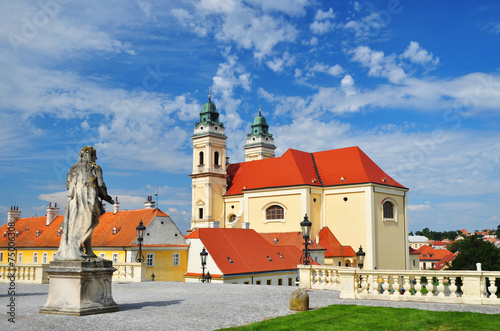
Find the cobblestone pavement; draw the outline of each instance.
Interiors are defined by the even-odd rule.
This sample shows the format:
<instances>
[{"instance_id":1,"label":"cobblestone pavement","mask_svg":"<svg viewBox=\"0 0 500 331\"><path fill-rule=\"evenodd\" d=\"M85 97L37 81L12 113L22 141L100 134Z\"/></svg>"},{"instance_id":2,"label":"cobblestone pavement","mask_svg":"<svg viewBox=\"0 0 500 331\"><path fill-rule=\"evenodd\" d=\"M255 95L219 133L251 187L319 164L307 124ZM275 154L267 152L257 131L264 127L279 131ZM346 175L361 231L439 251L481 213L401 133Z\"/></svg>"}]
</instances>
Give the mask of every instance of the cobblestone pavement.
<instances>
[{"instance_id":1,"label":"cobblestone pavement","mask_svg":"<svg viewBox=\"0 0 500 331\"><path fill-rule=\"evenodd\" d=\"M7 295L8 284L0 284L0 324L0 330L86 330L210 330L239 325L294 313L289 309L289 297L296 287L190 283L153 282L127 284L113 284L113 296L120 308L120 312L79 317L41 314L37 311L44 305L48 295L48 285L17 284L15 300L16 304L16 313L15 324L8 322L7 307L11 297ZM372 306L404 307L418 309L444 311L467 311L494 314L500 313L500 306L448 304L437 304L339 299L339 293L330 291L309 291L311 309L337 304L350 304Z\"/></svg>"}]
</instances>

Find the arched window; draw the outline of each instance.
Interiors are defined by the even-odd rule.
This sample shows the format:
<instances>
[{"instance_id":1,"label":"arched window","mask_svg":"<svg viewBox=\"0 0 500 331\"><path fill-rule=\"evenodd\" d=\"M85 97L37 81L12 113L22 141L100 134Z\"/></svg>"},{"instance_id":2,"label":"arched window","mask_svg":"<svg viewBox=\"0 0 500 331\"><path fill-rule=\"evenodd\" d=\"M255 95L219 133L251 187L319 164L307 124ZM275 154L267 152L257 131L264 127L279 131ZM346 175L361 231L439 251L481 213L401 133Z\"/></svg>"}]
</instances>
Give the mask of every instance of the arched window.
<instances>
[{"instance_id":1,"label":"arched window","mask_svg":"<svg viewBox=\"0 0 500 331\"><path fill-rule=\"evenodd\" d=\"M388 201L385 201L383 205L383 215L384 219L394 219L394 206L392 202Z\"/></svg>"},{"instance_id":2,"label":"arched window","mask_svg":"<svg viewBox=\"0 0 500 331\"><path fill-rule=\"evenodd\" d=\"M266 219L269 220L279 220L284 219L284 208L280 206L276 205L273 205L266 209Z\"/></svg>"},{"instance_id":3,"label":"arched window","mask_svg":"<svg viewBox=\"0 0 500 331\"><path fill-rule=\"evenodd\" d=\"M215 151L214 156L214 165L219 165L219 152L217 151Z\"/></svg>"},{"instance_id":4,"label":"arched window","mask_svg":"<svg viewBox=\"0 0 500 331\"><path fill-rule=\"evenodd\" d=\"M203 151L200 151L199 154L199 165L204 165L204 155Z\"/></svg>"},{"instance_id":5,"label":"arched window","mask_svg":"<svg viewBox=\"0 0 500 331\"><path fill-rule=\"evenodd\" d=\"M233 223L236 219L236 215L232 214L229 218L229 223Z\"/></svg>"}]
</instances>

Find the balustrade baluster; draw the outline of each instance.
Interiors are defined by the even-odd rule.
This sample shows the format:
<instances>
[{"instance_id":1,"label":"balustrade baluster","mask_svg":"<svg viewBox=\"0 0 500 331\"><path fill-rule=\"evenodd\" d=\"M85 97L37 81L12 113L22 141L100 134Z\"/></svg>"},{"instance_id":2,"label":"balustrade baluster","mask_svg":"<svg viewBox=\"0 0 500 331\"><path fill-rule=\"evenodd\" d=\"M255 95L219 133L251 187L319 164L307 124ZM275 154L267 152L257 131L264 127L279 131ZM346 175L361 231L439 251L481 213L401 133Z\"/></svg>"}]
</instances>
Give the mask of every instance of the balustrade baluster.
<instances>
[{"instance_id":1,"label":"balustrade baluster","mask_svg":"<svg viewBox=\"0 0 500 331\"><path fill-rule=\"evenodd\" d=\"M415 276L415 283L414 287L415 291L415 296L422 296L422 277L420 276Z\"/></svg>"},{"instance_id":2,"label":"balustrade baluster","mask_svg":"<svg viewBox=\"0 0 500 331\"><path fill-rule=\"evenodd\" d=\"M497 287L495 283L496 278L495 277L491 277L489 278L490 282L490 286L488 288L489 293L490 291L489 300L498 300L498 299L496 295Z\"/></svg>"},{"instance_id":3,"label":"balustrade baluster","mask_svg":"<svg viewBox=\"0 0 500 331\"><path fill-rule=\"evenodd\" d=\"M410 276L403 276L404 278L404 284L403 286L404 290L404 294L402 295L409 296L411 295L411 291Z\"/></svg>"},{"instance_id":4,"label":"balustrade baluster","mask_svg":"<svg viewBox=\"0 0 500 331\"><path fill-rule=\"evenodd\" d=\"M436 277L438 284L436 287L437 295L439 297L443 297L445 296L444 292L445 288L444 281L445 283L445 277L443 276L439 276L441 277Z\"/></svg>"},{"instance_id":5,"label":"balustrade baluster","mask_svg":"<svg viewBox=\"0 0 500 331\"><path fill-rule=\"evenodd\" d=\"M456 278L452 276L450 277L449 278L449 289L451 293L450 292L450 297L457 297L458 295L456 293L457 289L456 282Z\"/></svg>"}]
</instances>

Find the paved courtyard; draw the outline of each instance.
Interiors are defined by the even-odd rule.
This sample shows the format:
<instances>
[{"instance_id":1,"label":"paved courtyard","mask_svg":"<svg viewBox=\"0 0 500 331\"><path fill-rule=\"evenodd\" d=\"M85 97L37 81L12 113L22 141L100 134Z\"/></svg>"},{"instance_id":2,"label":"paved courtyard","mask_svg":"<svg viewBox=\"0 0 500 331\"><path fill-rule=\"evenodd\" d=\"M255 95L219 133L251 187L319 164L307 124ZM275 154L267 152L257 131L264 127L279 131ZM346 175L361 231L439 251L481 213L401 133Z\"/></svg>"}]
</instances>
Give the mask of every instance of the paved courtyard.
<instances>
[{"instance_id":1,"label":"paved courtyard","mask_svg":"<svg viewBox=\"0 0 500 331\"><path fill-rule=\"evenodd\" d=\"M0 284L0 330L113 330L212 330L231 326L235 326L294 313L288 309L290 295L297 288L293 287L246 285L156 282L127 284L113 284L113 296L120 308L120 312L79 317L41 314L37 310L45 304L48 294L48 285L16 284L16 324L8 322L7 307L9 300L7 293L8 284ZM500 307L473 305L412 303L378 301L340 300L337 292L325 291L309 291L310 307L314 309L335 304L351 304L375 306L405 307L410 308L443 311L467 311L494 314L500 313Z\"/></svg>"}]
</instances>

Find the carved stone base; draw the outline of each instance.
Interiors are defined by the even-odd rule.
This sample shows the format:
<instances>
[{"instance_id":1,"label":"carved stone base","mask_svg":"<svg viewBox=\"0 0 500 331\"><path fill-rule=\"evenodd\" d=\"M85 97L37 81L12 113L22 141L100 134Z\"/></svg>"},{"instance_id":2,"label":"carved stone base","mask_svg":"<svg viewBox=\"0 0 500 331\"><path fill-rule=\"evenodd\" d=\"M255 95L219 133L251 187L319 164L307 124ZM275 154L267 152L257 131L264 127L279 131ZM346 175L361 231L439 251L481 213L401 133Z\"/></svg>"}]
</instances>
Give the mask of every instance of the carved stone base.
<instances>
[{"instance_id":1,"label":"carved stone base","mask_svg":"<svg viewBox=\"0 0 500 331\"><path fill-rule=\"evenodd\" d=\"M49 293L47 302L44 306L40 308L40 313L58 314L67 315L75 315L79 316L103 313L114 312L119 310L118 305L113 301L111 284L113 271L117 270L112 267L112 262L107 260L94 259L90 261L52 261L47 272L49 276Z\"/></svg>"}]
</instances>

